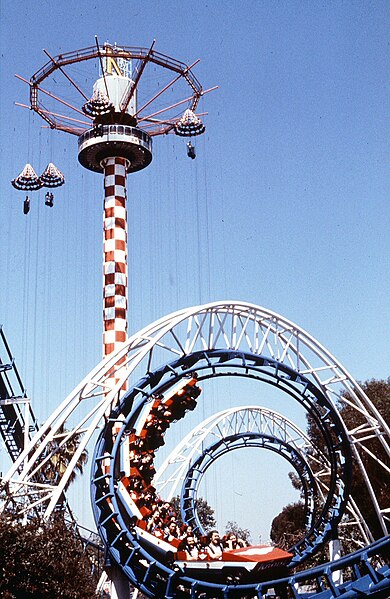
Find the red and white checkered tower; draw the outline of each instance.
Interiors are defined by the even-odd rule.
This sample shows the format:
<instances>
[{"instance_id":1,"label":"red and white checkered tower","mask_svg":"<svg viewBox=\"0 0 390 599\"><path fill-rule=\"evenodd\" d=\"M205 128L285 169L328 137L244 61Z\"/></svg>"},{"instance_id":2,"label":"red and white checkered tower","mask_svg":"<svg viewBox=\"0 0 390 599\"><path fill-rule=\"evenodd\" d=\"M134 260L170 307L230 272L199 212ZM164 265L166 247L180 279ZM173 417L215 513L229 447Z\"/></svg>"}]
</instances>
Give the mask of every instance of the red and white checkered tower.
<instances>
[{"instance_id":1,"label":"red and white checkered tower","mask_svg":"<svg viewBox=\"0 0 390 599\"><path fill-rule=\"evenodd\" d=\"M104 175L104 248L103 285L104 307L103 355L107 356L117 349L127 338L128 302L126 184L127 175L145 168L152 161L152 137L169 133L190 138L203 133L205 128L196 111L200 98L214 87L205 91L191 70L199 61L189 65L154 50L154 43L148 48L111 45L107 43L100 46L96 37L96 46L54 56L45 51L50 60L27 81L21 77L30 87L30 108L39 114L52 128L78 136L79 162L86 168ZM93 91L92 99L84 91L86 69L80 69L78 63L99 61L100 77L94 82L96 75L88 82ZM152 76L145 86L138 86L148 70ZM194 148L189 141L187 150L190 157L195 158ZM78 108L80 95L84 98L82 108ZM72 94L78 96L71 102Z\"/></svg>"},{"instance_id":2,"label":"red and white checkered tower","mask_svg":"<svg viewBox=\"0 0 390 599\"><path fill-rule=\"evenodd\" d=\"M137 90L130 76L131 62L122 58L119 63L110 56L102 61L103 76L94 84L93 97L83 107L83 111L94 118L94 127L79 136L79 161L86 168L104 174L103 277L103 356L107 356L117 349L127 338L128 287L127 244L127 202L126 179L128 174L145 168L152 161L152 139L148 134L135 126L136 122L134 115L137 109Z\"/></svg>"}]
</instances>

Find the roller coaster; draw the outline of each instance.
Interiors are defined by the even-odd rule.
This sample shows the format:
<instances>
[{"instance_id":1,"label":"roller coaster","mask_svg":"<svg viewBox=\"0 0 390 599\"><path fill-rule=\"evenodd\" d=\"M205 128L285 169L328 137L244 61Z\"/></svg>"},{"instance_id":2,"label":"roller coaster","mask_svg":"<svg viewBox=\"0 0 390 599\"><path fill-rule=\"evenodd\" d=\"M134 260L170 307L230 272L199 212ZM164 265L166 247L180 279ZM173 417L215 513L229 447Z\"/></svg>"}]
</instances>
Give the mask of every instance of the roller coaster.
<instances>
[{"instance_id":1,"label":"roller coaster","mask_svg":"<svg viewBox=\"0 0 390 599\"><path fill-rule=\"evenodd\" d=\"M388 516L389 506L380 504L362 457L370 452L368 441L375 438L389 456L390 429L367 395L336 358L300 327L268 309L244 302L224 301L183 309L158 320L132 336L91 371L38 430L4 477L8 496L23 514L33 509L49 519L81 453L90 442L95 444L91 476L91 497L97 529L105 545L109 561L117 566L123 577L150 598L259 598L270 597L316 599L371 597L390 597L390 585ZM242 552L224 553L222 560L187 560L173 544L146 530L153 502L158 498L169 502L176 493L180 494L181 518L201 535L205 534L196 507L199 485L211 464L227 453L245 447L274 452L290 463L300 481L304 500L306 524L304 536L289 549L282 561L258 557L267 553L261 546ZM227 406L215 414L207 392L211 379L220 384L229 377L238 382L248 378L254 385L280 393L287 405L297 405L315 424L321 442L316 446L298 425L280 413L260 405ZM359 550L308 570L307 561L329 542L334 541L346 525L358 529ZM359 466L383 536L375 540L351 493L352 460ZM55 485L36 482L50 457L77 434L79 444L65 474ZM179 425L197 416L201 404L209 414L178 442ZM339 410L345 402L362 417L363 425L350 429ZM159 453L172 436L175 448L158 464ZM389 465L372 455L387 477ZM65 423L67 434L59 435Z\"/></svg>"}]
</instances>

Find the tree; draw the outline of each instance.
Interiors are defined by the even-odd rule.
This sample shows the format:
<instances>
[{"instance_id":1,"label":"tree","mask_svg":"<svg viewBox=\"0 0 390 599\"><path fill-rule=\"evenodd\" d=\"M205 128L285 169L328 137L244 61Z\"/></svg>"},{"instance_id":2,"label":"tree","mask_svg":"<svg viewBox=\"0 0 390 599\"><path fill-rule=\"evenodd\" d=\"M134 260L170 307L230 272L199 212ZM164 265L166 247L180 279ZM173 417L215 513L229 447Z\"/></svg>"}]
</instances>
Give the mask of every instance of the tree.
<instances>
[{"instance_id":1,"label":"tree","mask_svg":"<svg viewBox=\"0 0 390 599\"><path fill-rule=\"evenodd\" d=\"M244 541L249 545L251 541L251 534L249 529L244 529L240 527L239 526L235 521L228 521L225 528L225 534L232 533L234 533L238 539L242 539Z\"/></svg>"},{"instance_id":2,"label":"tree","mask_svg":"<svg viewBox=\"0 0 390 599\"><path fill-rule=\"evenodd\" d=\"M50 456L42 467L40 471L46 480L57 485L66 472L70 462L78 448L80 439L80 435L76 434L72 436L60 447L61 441L69 434L62 423L55 436L54 440L49 442L47 446L46 456ZM65 492L75 479L78 473L83 474L84 467L88 460L88 452L84 449L79 457L73 470L65 486Z\"/></svg>"},{"instance_id":3,"label":"tree","mask_svg":"<svg viewBox=\"0 0 390 599\"><path fill-rule=\"evenodd\" d=\"M286 505L280 514L273 519L271 527L270 536L271 540L279 547L286 550L291 547L303 537L305 532L305 510L303 502L297 502Z\"/></svg>"},{"instance_id":4,"label":"tree","mask_svg":"<svg viewBox=\"0 0 390 599\"><path fill-rule=\"evenodd\" d=\"M379 505L388 505L390 497L390 478L375 458L387 464L389 459L382 445L377 437L366 434L367 438L361 443L368 451L360 450L359 454L369 478L378 501ZM357 460L352 458L352 476L351 493L374 538L380 538L383 534L365 481ZM368 380L360 385L376 408L387 422L390 420L390 377L386 380ZM363 425L367 426L366 419L361 413L351 405L353 401L348 392L344 392L338 407L340 415L349 431L356 430ZM312 419L308 417L308 434L312 442L322 450L325 450L322 437Z\"/></svg>"},{"instance_id":5,"label":"tree","mask_svg":"<svg viewBox=\"0 0 390 599\"><path fill-rule=\"evenodd\" d=\"M197 498L195 502L195 508L197 512L199 520L205 532L212 530L216 525L216 521L214 515L214 510L210 506L205 499L201 498ZM172 506L177 515L177 520L180 526L182 523L180 508L180 497L176 495L171 501Z\"/></svg>"},{"instance_id":6,"label":"tree","mask_svg":"<svg viewBox=\"0 0 390 599\"><path fill-rule=\"evenodd\" d=\"M384 535L379 523L361 471L353 458L352 463L352 481L351 494L355 500L374 537L379 538ZM386 474L382 466L368 453L363 450L360 454L379 504L388 506L390 498L390 476ZM390 422L390 377L386 380L370 380L360 385L386 422ZM347 403L341 406L340 413L349 431L354 429L365 422L364 417ZM389 465L389 458L377 437L365 440L364 445L371 454L384 463ZM343 396L346 400L350 399L348 393Z\"/></svg>"},{"instance_id":7,"label":"tree","mask_svg":"<svg viewBox=\"0 0 390 599\"><path fill-rule=\"evenodd\" d=\"M94 599L98 573L92 574L91 565L80 539L73 528L65 522L62 517L57 517L46 523L35 517L24 525L15 519L15 514L10 512L0 514L0 596L4 599L57 599Z\"/></svg>"}]
</instances>

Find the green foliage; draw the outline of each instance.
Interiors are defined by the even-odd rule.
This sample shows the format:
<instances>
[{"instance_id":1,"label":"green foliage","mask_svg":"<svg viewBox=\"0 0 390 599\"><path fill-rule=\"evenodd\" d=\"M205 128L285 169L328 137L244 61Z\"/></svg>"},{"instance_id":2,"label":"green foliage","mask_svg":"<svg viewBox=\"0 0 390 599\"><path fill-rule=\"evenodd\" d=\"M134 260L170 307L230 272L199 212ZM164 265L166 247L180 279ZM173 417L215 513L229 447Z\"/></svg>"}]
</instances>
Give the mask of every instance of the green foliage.
<instances>
[{"instance_id":1,"label":"green foliage","mask_svg":"<svg viewBox=\"0 0 390 599\"><path fill-rule=\"evenodd\" d=\"M249 529L244 529L240 527L239 526L235 521L228 521L225 528L225 534L232 533L234 533L238 539L240 539L244 541L249 545L251 542L251 534Z\"/></svg>"},{"instance_id":2,"label":"green foliage","mask_svg":"<svg viewBox=\"0 0 390 599\"><path fill-rule=\"evenodd\" d=\"M41 467L40 473L44 480L57 485L67 470L70 462L79 447L80 435L76 434L65 440L69 433L68 433L63 424L58 430L54 440L48 442L46 454L49 458ZM88 460L88 452L84 449L79 457L73 470L65 486L65 492L74 481L78 473L83 474L84 467Z\"/></svg>"},{"instance_id":3,"label":"green foliage","mask_svg":"<svg viewBox=\"0 0 390 599\"><path fill-rule=\"evenodd\" d=\"M277 546L283 549L288 549L301 539L305 532L305 510L303 502L295 502L284 507L281 513L273 519L271 527L270 538Z\"/></svg>"},{"instance_id":4,"label":"green foliage","mask_svg":"<svg viewBox=\"0 0 390 599\"><path fill-rule=\"evenodd\" d=\"M216 521L214 517L214 510L210 506L204 498L198 498L195 503L196 510L198 514L199 519L205 531L208 532L213 529L216 525Z\"/></svg>"},{"instance_id":5,"label":"green foliage","mask_svg":"<svg viewBox=\"0 0 390 599\"><path fill-rule=\"evenodd\" d=\"M362 443L367 451L361 449L359 453L376 495L379 505L388 505L390 497L390 477L386 475L382 466L377 462L375 457L388 465L388 457L378 438L368 436ZM356 459L352 459L352 477L351 494L375 538L379 538L384 534L379 523L363 476ZM369 380L361 384L362 388L386 422L390 422L390 377L386 380ZM349 403L353 400L346 391L343 396L344 401L339 404L339 412L348 430L354 430L363 425L367 426L365 417ZM319 434L318 430L312 419L308 418L308 434L310 438L321 450L326 451L324 446L323 439Z\"/></svg>"},{"instance_id":6,"label":"green foliage","mask_svg":"<svg viewBox=\"0 0 390 599\"><path fill-rule=\"evenodd\" d=\"M352 465L352 484L351 493L368 525L374 537L379 538L384 535L378 521L362 474L354 458ZM390 498L390 478L383 468L369 453L363 451L359 453L369 477L379 504L388 506ZM360 385L386 422L390 422L390 377L386 380L370 380ZM360 413L347 404L342 404L340 412L349 431L366 422ZM383 447L377 438L364 440L364 445L371 454L384 463L389 465L389 459ZM345 400L349 399L348 394L344 394Z\"/></svg>"},{"instance_id":7,"label":"green foliage","mask_svg":"<svg viewBox=\"0 0 390 599\"><path fill-rule=\"evenodd\" d=\"M2 513L0 517L0 596L4 599L91 599L95 597L95 592L97 581L91 573L91 564L86 555L80 539L71 527L65 523L62 517L58 517L47 523L43 522L38 519L33 519L24 525L15 519L13 513Z\"/></svg>"},{"instance_id":8,"label":"green foliage","mask_svg":"<svg viewBox=\"0 0 390 599\"><path fill-rule=\"evenodd\" d=\"M198 516L203 529L207 532L213 529L216 525L216 521L214 515L214 510L210 506L205 499L201 498L196 499L195 505ZM177 515L177 520L181 526L182 522L180 511L180 497L176 496L171 500L171 504L173 508Z\"/></svg>"}]
</instances>

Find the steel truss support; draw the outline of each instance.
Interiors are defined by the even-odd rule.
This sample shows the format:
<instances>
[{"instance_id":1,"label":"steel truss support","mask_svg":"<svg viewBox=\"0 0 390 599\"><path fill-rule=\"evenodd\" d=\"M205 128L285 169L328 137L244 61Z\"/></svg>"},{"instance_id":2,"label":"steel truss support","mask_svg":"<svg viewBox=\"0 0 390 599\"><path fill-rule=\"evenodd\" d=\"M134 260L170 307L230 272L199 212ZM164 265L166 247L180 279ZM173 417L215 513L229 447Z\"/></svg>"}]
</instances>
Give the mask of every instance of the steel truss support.
<instances>
[{"instance_id":1,"label":"steel truss support","mask_svg":"<svg viewBox=\"0 0 390 599\"><path fill-rule=\"evenodd\" d=\"M112 356L98 364L53 413L33 438L30 445L17 460L5 477L6 482L31 483L35 472L39 467L45 448L58 429L71 418L79 423L74 426L66 425L70 436L79 435L79 452L83 451L94 431L100 424L108 407L116 405L122 393L121 386L130 378L139 377L163 363L198 350L220 348L239 350L244 349L259 355L268 356L304 375L323 391L335 407L347 403L344 395L348 393L348 404L361 415L390 457L390 430L388 425L358 384L335 357L299 326L279 315L256 305L240 302L226 301L212 303L181 310L160 319L131 336ZM364 452L365 442L359 431L347 430L355 456ZM55 504L54 494L60 495L70 474L65 474L55 490L48 488L48 494L54 501L43 509L49 515ZM385 515L390 506L376 506L379 520L386 531ZM364 478L376 504L376 499L367 474L363 469ZM110 378L110 373L114 367L119 381L114 386ZM378 462L386 474L389 470L386 464ZM18 474L19 467L27 460L22 473ZM116 367L125 355L125 362ZM70 466L74 466L78 455Z\"/></svg>"},{"instance_id":2,"label":"steel truss support","mask_svg":"<svg viewBox=\"0 0 390 599\"><path fill-rule=\"evenodd\" d=\"M199 424L183 438L161 464L154 477L153 483L159 494L169 501L192 482L189 479L189 472L196 465L197 476L205 472L199 469L198 460L207 454L211 462L219 456L213 454L211 447L217 443L225 444L232 450L245 447L246 435L251 435L254 446L268 448L261 438L271 437L279 441L302 458L307 467L307 476L314 478L320 502L324 502L329 490L326 481L330 475L330 463L326 455L315 446L305 432L298 427L294 422L277 412L265 407L255 405L229 408L211 416ZM360 538L355 540L362 546L367 545L374 540L366 523L351 495L347 505L348 518L340 523L342 529L353 523L359 528ZM197 486L191 485L192 493L190 508L196 517L194 504ZM185 522L188 519L183 514Z\"/></svg>"},{"instance_id":3,"label":"steel truss support","mask_svg":"<svg viewBox=\"0 0 390 599\"><path fill-rule=\"evenodd\" d=\"M160 386L169 387L180 375L160 365L180 362L190 369L191 356L217 352L235 352L238 357L253 355L255 362L260 360L272 369L280 384L298 386L308 380L311 395L319 393L317 400L323 406L331 406L331 416L340 431L340 438L347 439L361 469L382 529L387 534L386 517L390 506L379 504L367 473L364 469L361 456L368 453L367 437L375 437L389 456L390 428L361 388L341 364L321 345L303 329L279 315L256 305L243 302L223 301L180 310L151 324L132 336L108 358L99 364L77 387L51 415L6 475L5 480L9 501L15 488L19 493L20 510L25 512L33 505L40 508L45 518L50 516L79 457L97 430L103 425L109 430L117 420L117 429L125 429L124 419L131 416L132 403L135 399L140 403ZM106 513L104 521L99 520L99 531L104 534L114 560L130 571L130 578L150 597L161 596L159 584L165 586L166 596L173 597L178 583L171 570L152 559L123 524L120 515L109 509L111 500L108 496L100 499L99 510ZM76 435L79 445L65 473L56 485L46 485L43 494L41 487L21 498L21 490L34 489L35 480L49 457L47 449L58 436L58 431L65 425L68 432L51 452L58 451ZM339 406L347 404L363 418L366 430L350 430L340 419ZM381 584L388 574L376 570L369 572L370 584ZM197 581L190 581L186 583L192 597L197 597L205 585ZM107 471L103 473L108 489L114 484L114 465L110 463ZM368 564L368 554L378 549L379 545L366 550L359 559ZM273 588L290 588L292 593L295 587L288 582L277 582ZM216 591L226 597L237 596L227 587ZM124 400L122 388L127 380L131 390ZM377 463L387 476L388 466L377 458ZM265 587L259 585L257 592L260 598ZM122 538L129 540L125 549L122 545ZM127 400L127 415L121 412ZM107 460L112 461L114 454L111 449ZM234 368L225 372L235 375ZM120 438L112 440L119 446ZM304 575L294 577L294 583ZM147 378L153 372L155 379ZM97 448L97 459L101 459ZM104 502L109 510L103 509ZM105 415L111 412L109 420ZM242 360L240 367L246 366Z\"/></svg>"},{"instance_id":4,"label":"steel truss support","mask_svg":"<svg viewBox=\"0 0 390 599\"><path fill-rule=\"evenodd\" d=\"M0 326L0 433L8 453L12 461L16 461L23 450L29 443L32 435L37 432L39 427L31 406L31 401L23 384L8 343L2 326Z\"/></svg>"}]
</instances>

